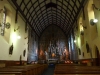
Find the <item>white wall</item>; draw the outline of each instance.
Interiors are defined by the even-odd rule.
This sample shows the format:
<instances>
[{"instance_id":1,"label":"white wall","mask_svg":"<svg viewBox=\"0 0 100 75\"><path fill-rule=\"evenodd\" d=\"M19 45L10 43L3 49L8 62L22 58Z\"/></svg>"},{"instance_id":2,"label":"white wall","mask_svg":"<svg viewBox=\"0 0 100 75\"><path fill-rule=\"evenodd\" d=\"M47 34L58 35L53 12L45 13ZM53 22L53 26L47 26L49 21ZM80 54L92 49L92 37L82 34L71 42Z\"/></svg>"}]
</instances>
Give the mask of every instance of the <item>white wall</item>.
<instances>
[{"instance_id":1,"label":"white wall","mask_svg":"<svg viewBox=\"0 0 100 75\"><path fill-rule=\"evenodd\" d=\"M8 21L11 25L10 29L5 29L5 35L4 36L0 35L0 60L19 60L20 59L20 55L22 55L22 60L27 60L27 53L28 55L27 51L28 52L27 48L28 46L27 42L28 44L28 38L25 39L26 36L27 38L28 34L29 33L25 33L25 23L19 15L18 16L18 21L15 25L15 13L16 15L15 9L9 4L10 3L6 1L8 0L2 0L4 1L0 1L0 9L1 9L5 6L7 10L6 21L7 23ZM12 44L13 42L13 54L11 55L9 55L9 48ZM26 48L26 54L24 58L23 53L23 52ZM15 32L14 33L14 29L17 29L19 25L20 28ZM21 39L19 39L15 38L19 35L21 36ZM13 37L13 35L16 35L16 37ZM0 29L1 31L1 27Z\"/></svg>"},{"instance_id":2,"label":"white wall","mask_svg":"<svg viewBox=\"0 0 100 75\"><path fill-rule=\"evenodd\" d=\"M81 49L81 53L83 53L84 51L84 56L82 55L83 54L79 55L79 59L87 59L96 58L97 57L96 54L97 56L96 51L96 46L99 50L100 53L100 45L99 47L100 43L100 11L99 11L94 8L93 8L92 4L96 4L95 5L98 9L100 6L100 0L88 0L84 8L85 13L84 11L85 15L85 20L82 20L83 26L84 26L88 27L86 29L84 28L83 27L84 31L84 35L81 36L79 31L78 29L79 34L78 32L77 34L80 36L76 36L79 38L75 40L77 40L77 46ZM77 20L78 22L78 26L80 30L80 21L81 23L80 18L84 19L83 18L83 12L81 12ZM97 25L96 23L93 27L90 23L91 18L92 19L96 19L94 18L98 19ZM86 47L86 40L88 43L90 48L90 52L88 53L87 54ZM92 58L91 56L92 54Z\"/></svg>"}]
</instances>

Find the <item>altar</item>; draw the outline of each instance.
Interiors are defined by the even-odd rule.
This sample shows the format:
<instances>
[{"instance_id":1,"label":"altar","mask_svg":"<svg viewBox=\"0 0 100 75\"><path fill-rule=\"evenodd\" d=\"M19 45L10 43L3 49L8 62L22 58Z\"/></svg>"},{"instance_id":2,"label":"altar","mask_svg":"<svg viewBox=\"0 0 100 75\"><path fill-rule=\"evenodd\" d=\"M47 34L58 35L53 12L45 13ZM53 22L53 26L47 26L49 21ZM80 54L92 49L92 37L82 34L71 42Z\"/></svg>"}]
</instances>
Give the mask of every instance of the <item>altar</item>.
<instances>
[{"instance_id":1,"label":"altar","mask_svg":"<svg viewBox=\"0 0 100 75\"><path fill-rule=\"evenodd\" d=\"M48 59L48 61L46 62L51 63L58 63L58 59Z\"/></svg>"}]
</instances>

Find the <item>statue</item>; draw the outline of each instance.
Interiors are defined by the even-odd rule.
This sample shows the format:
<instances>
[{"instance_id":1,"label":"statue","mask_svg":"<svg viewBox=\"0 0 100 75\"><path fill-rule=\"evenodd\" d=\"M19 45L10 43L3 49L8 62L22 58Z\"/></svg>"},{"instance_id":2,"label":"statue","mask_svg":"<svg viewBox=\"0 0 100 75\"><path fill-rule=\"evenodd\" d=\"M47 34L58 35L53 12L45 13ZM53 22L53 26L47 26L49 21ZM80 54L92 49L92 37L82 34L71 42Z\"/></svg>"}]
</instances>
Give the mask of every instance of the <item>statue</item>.
<instances>
[{"instance_id":1,"label":"statue","mask_svg":"<svg viewBox=\"0 0 100 75\"><path fill-rule=\"evenodd\" d=\"M9 54L12 55L13 51L13 44L12 44L9 49Z\"/></svg>"},{"instance_id":2,"label":"statue","mask_svg":"<svg viewBox=\"0 0 100 75\"><path fill-rule=\"evenodd\" d=\"M63 52L64 59L67 60L69 59L69 54L68 50L65 49Z\"/></svg>"},{"instance_id":3,"label":"statue","mask_svg":"<svg viewBox=\"0 0 100 75\"><path fill-rule=\"evenodd\" d=\"M45 52L46 60L48 60L48 54L46 50Z\"/></svg>"}]
</instances>

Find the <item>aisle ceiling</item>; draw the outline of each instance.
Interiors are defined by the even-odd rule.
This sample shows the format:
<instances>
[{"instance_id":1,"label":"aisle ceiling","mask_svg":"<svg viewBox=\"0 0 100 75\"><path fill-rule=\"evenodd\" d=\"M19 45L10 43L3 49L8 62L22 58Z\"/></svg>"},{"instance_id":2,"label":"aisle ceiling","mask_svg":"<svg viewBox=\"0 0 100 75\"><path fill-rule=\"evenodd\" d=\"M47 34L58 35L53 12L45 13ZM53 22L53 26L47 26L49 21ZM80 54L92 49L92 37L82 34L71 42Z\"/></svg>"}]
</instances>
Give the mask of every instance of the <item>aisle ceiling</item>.
<instances>
[{"instance_id":1,"label":"aisle ceiling","mask_svg":"<svg viewBox=\"0 0 100 75\"><path fill-rule=\"evenodd\" d=\"M42 32L50 25L52 25L52 24L57 26L61 28L62 30L66 35L66 37L72 28L74 23L75 22L78 15L80 11L83 7L83 5L86 0L9 0L18 10L25 19L30 26L36 33L39 36L41 36Z\"/></svg>"}]
</instances>

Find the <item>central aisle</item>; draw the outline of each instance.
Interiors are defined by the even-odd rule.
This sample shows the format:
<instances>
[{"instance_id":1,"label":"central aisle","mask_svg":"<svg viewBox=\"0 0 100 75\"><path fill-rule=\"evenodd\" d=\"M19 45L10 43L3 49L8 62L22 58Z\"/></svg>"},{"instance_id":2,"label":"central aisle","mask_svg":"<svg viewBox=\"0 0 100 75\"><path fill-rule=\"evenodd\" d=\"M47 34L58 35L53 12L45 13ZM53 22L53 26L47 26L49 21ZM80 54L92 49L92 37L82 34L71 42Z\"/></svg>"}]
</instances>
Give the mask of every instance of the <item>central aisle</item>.
<instances>
[{"instance_id":1,"label":"central aisle","mask_svg":"<svg viewBox=\"0 0 100 75\"><path fill-rule=\"evenodd\" d=\"M49 64L48 69L47 67L47 71L46 69L42 75L53 75L54 73L55 65L53 64Z\"/></svg>"}]
</instances>

